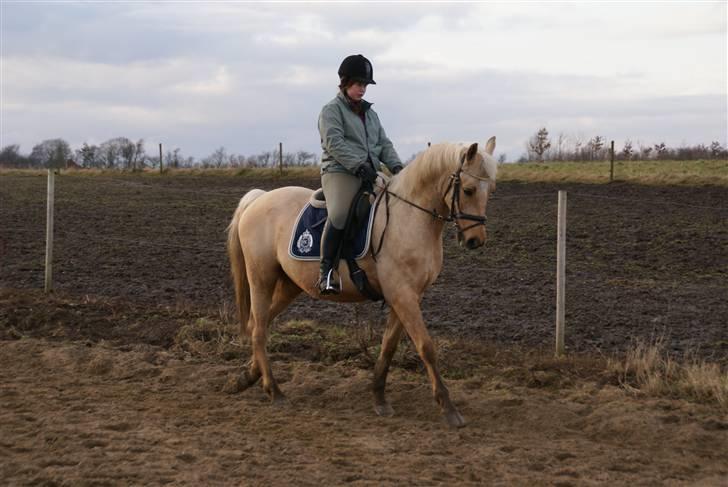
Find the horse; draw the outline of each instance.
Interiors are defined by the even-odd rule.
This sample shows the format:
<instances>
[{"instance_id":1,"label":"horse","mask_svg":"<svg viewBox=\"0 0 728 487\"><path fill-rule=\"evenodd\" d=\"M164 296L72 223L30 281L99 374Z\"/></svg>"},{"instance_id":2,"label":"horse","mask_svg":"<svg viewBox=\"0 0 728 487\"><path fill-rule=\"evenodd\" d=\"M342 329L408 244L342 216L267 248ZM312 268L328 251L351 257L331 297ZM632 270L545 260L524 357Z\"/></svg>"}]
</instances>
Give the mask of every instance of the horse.
<instances>
[{"instance_id":1,"label":"horse","mask_svg":"<svg viewBox=\"0 0 728 487\"><path fill-rule=\"evenodd\" d=\"M371 387L374 397L374 411L381 416L392 416L394 412L385 395L386 380L392 358L404 331L410 337L427 371L435 400L449 425L456 427L465 426L465 420L452 402L437 365L436 348L423 320L420 303L425 291L438 278L443 262L443 231L446 223L453 222L457 228L458 243L463 247L474 249L481 247L486 240L485 215L489 195L495 188L497 164L492 155L495 148L495 137L491 137L480 150L477 143L467 144L446 143L433 145L421 153L381 189L373 208L374 216L370 250L359 262L373 288L382 296L390 308ZM357 302L367 300L355 287L340 262L341 294L321 296L316 285L319 268L318 263L295 260L289 256L288 247L294 223L300 210L312 196L312 189L288 186L268 191L252 189L242 197L228 227L227 248L235 290L241 336L247 336L251 344L252 356L237 380L237 391L245 390L262 378L262 387L273 403L288 403L276 382L266 350L268 326L302 291L313 298L342 302Z\"/></svg>"}]
</instances>

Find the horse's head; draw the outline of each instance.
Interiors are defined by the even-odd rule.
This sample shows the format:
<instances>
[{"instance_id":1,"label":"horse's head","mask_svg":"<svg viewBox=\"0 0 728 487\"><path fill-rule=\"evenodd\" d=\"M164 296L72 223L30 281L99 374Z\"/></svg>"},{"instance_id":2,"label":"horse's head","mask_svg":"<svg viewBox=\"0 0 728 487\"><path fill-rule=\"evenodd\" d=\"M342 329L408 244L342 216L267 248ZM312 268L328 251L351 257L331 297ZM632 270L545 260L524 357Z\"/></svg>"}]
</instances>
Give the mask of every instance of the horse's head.
<instances>
[{"instance_id":1,"label":"horse's head","mask_svg":"<svg viewBox=\"0 0 728 487\"><path fill-rule=\"evenodd\" d=\"M459 168L452 176L450 187L445 196L445 201L450 209L450 215L454 220L458 230L458 241L460 245L472 250L484 245L486 238L485 218L487 204L490 192L495 189L495 180L497 165L492 156L495 148L495 137L491 137L487 142L484 151L479 151L477 142L462 150Z\"/></svg>"}]
</instances>

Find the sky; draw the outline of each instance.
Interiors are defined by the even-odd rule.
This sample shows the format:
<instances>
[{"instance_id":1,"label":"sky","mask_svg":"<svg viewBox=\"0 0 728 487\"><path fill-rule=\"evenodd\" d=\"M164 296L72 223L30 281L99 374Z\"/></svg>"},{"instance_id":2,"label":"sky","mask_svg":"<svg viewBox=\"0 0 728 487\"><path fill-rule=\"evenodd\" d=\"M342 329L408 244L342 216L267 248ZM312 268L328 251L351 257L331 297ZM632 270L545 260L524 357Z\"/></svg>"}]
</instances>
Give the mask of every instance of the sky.
<instances>
[{"instance_id":1,"label":"sky","mask_svg":"<svg viewBox=\"0 0 728 487\"><path fill-rule=\"evenodd\" d=\"M544 126L554 139L560 134L585 141L597 134L615 141L618 150L627 138L636 146L663 142L672 147L717 141L728 147L728 2L518 2L438 3L412 2L363 3L143 2L2 2L0 6L0 146L19 143L23 154L45 139L64 138L74 148L118 137L143 140L151 154L161 142L165 149L180 148L182 155L203 158L222 146L229 153L248 155L274 150L282 141L285 151L321 152L317 121L321 107L337 93L339 63L349 54L363 54L373 62L375 84L366 93L403 161L430 142L484 142L491 136L497 136L496 154L513 161L524 153L527 139Z\"/></svg>"}]
</instances>

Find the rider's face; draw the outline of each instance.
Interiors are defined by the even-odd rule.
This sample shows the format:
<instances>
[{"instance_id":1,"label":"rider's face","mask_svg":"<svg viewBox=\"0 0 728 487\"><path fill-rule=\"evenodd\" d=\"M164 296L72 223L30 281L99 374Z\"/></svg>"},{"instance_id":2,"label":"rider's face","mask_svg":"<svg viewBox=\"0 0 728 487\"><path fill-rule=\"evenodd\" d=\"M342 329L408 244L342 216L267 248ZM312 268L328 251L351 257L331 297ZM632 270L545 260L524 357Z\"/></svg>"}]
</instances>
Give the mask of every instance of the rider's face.
<instances>
[{"instance_id":1,"label":"rider's face","mask_svg":"<svg viewBox=\"0 0 728 487\"><path fill-rule=\"evenodd\" d=\"M355 101L360 101L366 93L367 85L366 83L356 82L352 82L346 89L347 96L351 99Z\"/></svg>"}]
</instances>

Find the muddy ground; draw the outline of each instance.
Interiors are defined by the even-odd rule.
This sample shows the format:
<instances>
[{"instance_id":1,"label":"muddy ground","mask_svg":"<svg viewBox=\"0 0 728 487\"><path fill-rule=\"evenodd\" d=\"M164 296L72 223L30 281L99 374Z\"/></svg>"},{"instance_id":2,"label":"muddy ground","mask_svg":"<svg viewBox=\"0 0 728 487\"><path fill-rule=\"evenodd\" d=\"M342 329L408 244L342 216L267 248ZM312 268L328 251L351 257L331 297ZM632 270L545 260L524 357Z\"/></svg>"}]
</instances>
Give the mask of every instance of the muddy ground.
<instances>
[{"instance_id":1,"label":"muddy ground","mask_svg":"<svg viewBox=\"0 0 728 487\"><path fill-rule=\"evenodd\" d=\"M489 206L488 244L476 252L461 250L447 234L445 270L423 301L424 316L437 340L451 393L469 424L456 432L443 425L416 356L405 340L395 363L388 390L397 416L387 419L373 416L368 389L382 315L378 304L336 306L301 298L275 322L271 345L275 371L292 404L280 409L270 406L259 387L232 396L227 386L248 352L235 336L223 231L240 196L249 188L291 184L317 187L316 179L255 181L229 177L60 176L56 181L55 295L38 292L43 284L45 177L1 175L0 184L0 477L10 484L324 484L438 484L527 483L561 485L622 484L723 485L728 479L728 419L723 408L681 399L634 394L609 371L607 357L617 357L636 339L662 338L669 352L728 365L728 188L501 183ZM552 360L556 205L556 190L569 191L567 287L567 360Z\"/></svg>"}]
</instances>

